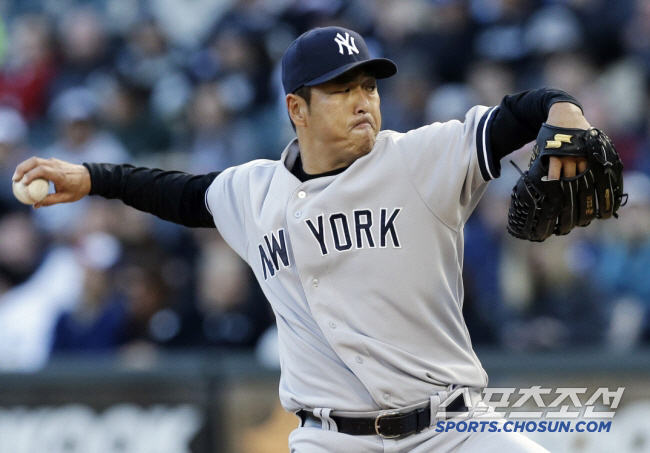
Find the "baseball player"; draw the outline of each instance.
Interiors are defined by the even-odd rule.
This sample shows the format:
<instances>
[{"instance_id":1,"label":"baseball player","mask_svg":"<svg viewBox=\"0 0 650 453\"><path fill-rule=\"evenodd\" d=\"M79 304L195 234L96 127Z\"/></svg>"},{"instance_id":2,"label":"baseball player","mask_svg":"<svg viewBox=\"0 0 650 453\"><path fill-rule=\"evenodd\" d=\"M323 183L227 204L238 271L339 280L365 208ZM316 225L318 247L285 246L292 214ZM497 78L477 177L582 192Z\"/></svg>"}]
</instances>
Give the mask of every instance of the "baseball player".
<instances>
[{"instance_id":1,"label":"baseball player","mask_svg":"<svg viewBox=\"0 0 650 453\"><path fill-rule=\"evenodd\" d=\"M31 158L18 166L13 180L43 178L54 181L57 190L36 207L77 200L88 194L120 199L136 208L190 227L216 227L231 247L251 266L274 310L278 326L282 373L279 392L282 406L300 416L300 425L289 438L292 453L350 452L538 452L547 451L518 433L436 431L436 422L473 411L488 378L474 352L462 315L463 227L491 179L500 176L500 158L534 139L543 122L556 126L585 129L590 127L575 99L560 90L540 89L505 97L500 106L469 109L464 120L430 124L404 134L381 129L380 99L375 80L392 76L398 71L392 60L371 58L363 39L357 32L337 27L312 29L292 42L282 59L282 77L288 113L298 135L284 150L279 161L260 160L205 175L96 163L73 165L62 161ZM573 176L585 166L576 158L552 158L548 177ZM447 401L456 388L469 389L453 400ZM477 420L488 414L472 413Z\"/></svg>"}]
</instances>

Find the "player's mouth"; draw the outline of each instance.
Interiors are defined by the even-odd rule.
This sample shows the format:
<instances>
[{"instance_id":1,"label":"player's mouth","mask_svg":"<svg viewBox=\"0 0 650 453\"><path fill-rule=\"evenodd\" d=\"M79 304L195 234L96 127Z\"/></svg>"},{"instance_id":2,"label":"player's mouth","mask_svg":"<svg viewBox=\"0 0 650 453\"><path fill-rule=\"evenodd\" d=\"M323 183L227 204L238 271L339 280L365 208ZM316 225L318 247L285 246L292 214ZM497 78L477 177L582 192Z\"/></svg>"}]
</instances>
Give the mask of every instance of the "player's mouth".
<instances>
[{"instance_id":1,"label":"player's mouth","mask_svg":"<svg viewBox=\"0 0 650 453\"><path fill-rule=\"evenodd\" d=\"M358 120L354 123L352 129L374 129L371 119L367 118L368 117L363 117Z\"/></svg>"}]
</instances>

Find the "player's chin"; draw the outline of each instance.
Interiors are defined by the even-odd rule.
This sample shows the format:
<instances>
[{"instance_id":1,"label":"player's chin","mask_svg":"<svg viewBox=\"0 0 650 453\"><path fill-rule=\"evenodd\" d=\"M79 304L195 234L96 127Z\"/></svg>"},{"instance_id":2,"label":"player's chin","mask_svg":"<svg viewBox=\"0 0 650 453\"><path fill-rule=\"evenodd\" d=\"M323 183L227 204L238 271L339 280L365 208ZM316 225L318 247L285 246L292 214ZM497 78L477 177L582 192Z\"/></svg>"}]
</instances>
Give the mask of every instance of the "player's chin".
<instances>
[{"instance_id":1,"label":"player's chin","mask_svg":"<svg viewBox=\"0 0 650 453\"><path fill-rule=\"evenodd\" d=\"M354 139L355 147L360 155L365 155L371 151L374 145L376 134L373 129L366 129L368 130L358 131L362 133L354 134L358 136Z\"/></svg>"},{"instance_id":2,"label":"player's chin","mask_svg":"<svg viewBox=\"0 0 650 453\"><path fill-rule=\"evenodd\" d=\"M372 149L374 145L375 140L373 135L372 137L366 137L362 140L355 141L353 147L352 145L353 152L357 157L361 157L369 153Z\"/></svg>"}]
</instances>

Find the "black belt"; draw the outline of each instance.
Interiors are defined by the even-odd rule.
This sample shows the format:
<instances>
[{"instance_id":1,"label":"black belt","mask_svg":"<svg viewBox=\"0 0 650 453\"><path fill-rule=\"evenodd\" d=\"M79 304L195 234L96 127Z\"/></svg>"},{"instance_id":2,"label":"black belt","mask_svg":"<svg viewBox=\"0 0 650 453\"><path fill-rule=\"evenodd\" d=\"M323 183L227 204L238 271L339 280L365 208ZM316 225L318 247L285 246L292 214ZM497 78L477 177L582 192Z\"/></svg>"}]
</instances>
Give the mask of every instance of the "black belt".
<instances>
[{"instance_id":1,"label":"black belt","mask_svg":"<svg viewBox=\"0 0 650 453\"><path fill-rule=\"evenodd\" d=\"M392 412L386 412L371 418L344 417L335 415L329 415L336 424L339 432L352 435L378 435L383 438L397 438L420 432L431 425L431 407L430 403L423 407L406 413ZM468 411L463 396L459 395L456 399L447 405L444 412L449 413L450 417L459 413ZM307 419L321 424L321 419L309 411L301 409L295 413L300 417L303 426Z\"/></svg>"}]
</instances>

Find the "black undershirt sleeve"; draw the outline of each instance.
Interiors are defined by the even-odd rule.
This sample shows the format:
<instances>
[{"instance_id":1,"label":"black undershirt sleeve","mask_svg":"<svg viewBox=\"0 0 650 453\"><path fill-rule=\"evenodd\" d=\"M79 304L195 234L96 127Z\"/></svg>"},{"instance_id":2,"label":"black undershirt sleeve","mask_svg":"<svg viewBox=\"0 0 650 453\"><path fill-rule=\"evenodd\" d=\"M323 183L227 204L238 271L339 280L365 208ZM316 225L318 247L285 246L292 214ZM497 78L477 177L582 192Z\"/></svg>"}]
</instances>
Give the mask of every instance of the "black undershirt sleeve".
<instances>
[{"instance_id":1,"label":"black undershirt sleeve","mask_svg":"<svg viewBox=\"0 0 650 453\"><path fill-rule=\"evenodd\" d=\"M141 211L153 214L162 219L189 227L198 227L215 228L214 220L207 208L205 201L206 191L220 172L215 172L203 175L193 175L177 171L164 171L159 169L137 168L128 164L117 165L101 163L84 163L83 165L89 170L91 179L91 188L90 195L98 195L108 199L119 199L127 205L135 208Z\"/></svg>"},{"instance_id":2,"label":"black undershirt sleeve","mask_svg":"<svg viewBox=\"0 0 650 453\"><path fill-rule=\"evenodd\" d=\"M492 156L495 166L499 169L499 162L503 157L535 139L542 125L547 119L551 106L558 102L570 102L583 109L579 102L572 96L561 90L553 88L541 88L539 89L526 91L504 97L490 125L490 141Z\"/></svg>"}]
</instances>

